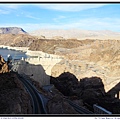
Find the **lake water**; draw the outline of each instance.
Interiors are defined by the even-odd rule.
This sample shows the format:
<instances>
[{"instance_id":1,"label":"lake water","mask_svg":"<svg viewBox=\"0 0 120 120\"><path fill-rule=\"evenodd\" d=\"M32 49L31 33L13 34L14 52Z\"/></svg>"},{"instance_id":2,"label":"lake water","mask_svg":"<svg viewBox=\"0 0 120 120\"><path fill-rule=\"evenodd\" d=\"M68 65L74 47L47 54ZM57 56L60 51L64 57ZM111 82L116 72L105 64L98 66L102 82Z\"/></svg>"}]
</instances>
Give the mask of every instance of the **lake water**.
<instances>
[{"instance_id":1,"label":"lake water","mask_svg":"<svg viewBox=\"0 0 120 120\"><path fill-rule=\"evenodd\" d=\"M1 54L3 58L7 61L7 57L9 53L11 55L13 59L21 59L22 57L27 58L28 57L25 53L25 52L18 51L6 49L4 48L0 48L0 56Z\"/></svg>"}]
</instances>

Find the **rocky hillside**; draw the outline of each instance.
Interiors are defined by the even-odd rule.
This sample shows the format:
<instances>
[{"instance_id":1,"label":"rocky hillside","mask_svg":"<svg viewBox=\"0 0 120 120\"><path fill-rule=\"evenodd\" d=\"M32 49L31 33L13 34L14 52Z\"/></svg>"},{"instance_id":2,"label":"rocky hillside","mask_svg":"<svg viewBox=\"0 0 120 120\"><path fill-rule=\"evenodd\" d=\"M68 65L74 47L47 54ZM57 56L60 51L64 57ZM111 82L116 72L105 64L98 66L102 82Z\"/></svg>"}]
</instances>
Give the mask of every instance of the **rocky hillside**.
<instances>
[{"instance_id":1,"label":"rocky hillside","mask_svg":"<svg viewBox=\"0 0 120 120\"><path fill-rule=\"evenodd\" d=\"M70 72L74 74L79 80L85 77L88 77L97 76L101 78L105 86L105 91L109 91L111 89L117 84L120 82L120 73L119 68L120 70L120 64L119 60L120 56L120 41L118 40L96 40L92 42L87 44L84 44L76 48L66 49L60 48L55 50L55 52L56 54L64 56L64 60L57 64L52 68L52 76L57 77L62 73L65 72Z\"/></svg>"},{"instance_id":2,"label":"rocky hillside","mask_svg":"<svg viewBox=\"0 0 120 120\"><path fill-rule=\"evenodd\" d=\"M25 31L21 28L17 27L7 27L5 28L0 28L0 45L14 46L19 47L28 47L33 41L37 39L36 37L31 36Z\"/></svg>"},{"instance_id":3,"label":"rocky hillside","mask_svg":"<svg viewBox=\"0 0 120 120\"><path fill-rule=\"evenodd\" d=\"M7 64L1 56L0 63L0 71L2 71L0 74L0 114L32 114L32 109L33 109L30 95L28 93L23 85L17 76L15 72L10 72L9 73L8 68L6 71L6 67L3 66L7 66L7 68L9 67L8 66ZM45 105L47 110L48 114L78 114L72 106L66 101L65 96L61 93L55 88L54 87L51 89L52 93L49 92L42 88L40 84L27 76L24 77L28 79L29 79L33 85L37 88L40 93L44 95L48 101Z\"/></svg>"},{"instance_id":4,"label":"rocky hillside","mask_svg":"<svg viewBox=\"0 0 120 120\"><path fill-rule=\"evenodd\" d=\"M53 77L51 77L51 83L54 84L57 89L64 95L68 97L76 103L80 105L81 106L83 106L92 111L94 111L93 109L93 105L96 104L101 106L106 109L110 111L114 114L119 114L120 112L120 108L118 107L120 104L120 100L114 97L110 96L110 94L106 92L105 93L104 85L101 78L97 77L93 77L87 78L89 77L84 78L79 81L78 80L75 75L72 74L68 72L64 72L59 76L55 78ZM113 93L117 91L113 91Z\"/></svg>"},{"instance_id":5,"label":"rocky hillside","mask_svg":"<svg viewBox=\"0 0 120 120\"><path fill-rule=\"evenodd\" d=\"M87 63L92 62L93 62L98 65L101 65L103 67L107 67L109 70L110 71L108 75L116 77L115 76L119 77L118 76L120 75L119 70L119 66L120 50L120 41L118 40L108 40L100 41L102 40L97 40L95 41L91 44L84 45L77 48L72 49L68 51L69 50L64 51L64 56L69 59L74 60L86 60L89 62Z\"/></svg>"},{"instance_id":6,"label":"rocky hillside","mask_svg":"<svg viewBox=\"0 0 120 120\"><path fill-rule=\"evenodd\" d=\"M27 32L22 29L23 28L15 27L4 27L0 28L0 34L26 34Z\"/></svg>"},{"instance_id":7,"label":"rocky hillside","mask_svg":"<svg viewBox=\"0 0 120 120\"><path fill-rule=\"evenodd\" d=\"M3 59L1 55L0 58L0 114L28 114L32 113L32 109L30 101L31 98L30 97L26 91L23 85L20 81L15 73L9 72L8 66L4 59Z\"/></svg>"},{"instance_id":8,"label":"rocky hillside","mask_svg":"<svg viewBox=\"0 0 120 120\"><path fill-rule=\"evenodd\" d=\"M63 49L68 50L73 48L73 49L78 47L81 46L92 43L94 40L80 40L80 41L76 39L67 39L65 40L61 39L63 40L58 39L60 40L46 39L40 39L38 40L37 40L30 44L29 49L35 51L41 51L52 54L55 54L55 51L58 49L60 49L61 51L60 51L62 55L62 50Z\"/></svg>"},{"instance_id":9,"label":"rocky hillside","mask_svg":"<svg viewBox=\"0 0 120 120\"><path fill-rule=\"evenodd\" d=\"M27 34L0 34L0 45L17 46L15 47L27 47L35 40L37 40L37 38L29 35Z\"/></svg>"},{"instance_id":10,"label":"rocky hillside","mask_svg":"<svg viewBox=\"0 0 120 120\"><path fill-rule=\"evenodd\" d=\"M0 114L30 114L32 113L32 109L31 105L30 100L31 99L29 95L24 88L23 84L20 82L16 75L17 74L11 73L3 73L5 74L0 74L0 101L1 101L0 104Z\"/></svg>"},{"instance_id":11,"label":"rocky hillside","mask_svg":"<svg viewBox=\"0 0 120 120\"><path fill-rule=\"evenodd\" d=\"M98 76L101 78L102 78L104 85L105 83L106 90L108 90L112 88L113 86L119 82L118 80L120 75L119 68L120 68L119 64L120 64L119 60L120 56L120 40L93 40L89 39L83 40L70 39L62 40L40 39L37 40L32 42L29 47L30 50L41 51L52 54L56 54L62 56L64 56L64 60L57 64L52 68L52 76L56 77L58 76L65 71L67 72L68 71L74 73L77 77L79 79L86 77ZM81 72L78 71L82 70L81 71Z\"/></svg>"}]
</instances>

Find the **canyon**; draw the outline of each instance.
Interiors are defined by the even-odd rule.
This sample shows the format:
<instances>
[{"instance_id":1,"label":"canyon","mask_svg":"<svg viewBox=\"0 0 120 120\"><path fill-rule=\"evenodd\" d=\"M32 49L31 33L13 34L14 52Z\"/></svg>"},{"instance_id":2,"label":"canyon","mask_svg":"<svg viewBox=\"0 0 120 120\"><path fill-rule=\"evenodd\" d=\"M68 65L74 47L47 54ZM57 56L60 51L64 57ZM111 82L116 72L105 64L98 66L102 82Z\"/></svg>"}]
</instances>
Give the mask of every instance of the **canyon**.
<instances>
[{"instance_id":1,"label":"canyon","mask_svg":"<svg viewBox=\"0 0 120 120\"><path fill-rule=\"evenodd\" d=\"M74 36L67 37L63 34L59 34L59 36L53 32L52 36L47 36L48 32L46 30L46 34L40 33L34 36L27 34L0 34L0 43L1 47L23 51L27 54L31 56L31 58L24 59L24 58L19 61L14 61L13 64L12 70L19 73L19 74L24 73L32 79L39 83L41 87L45 85L53 84L64 96L67 96L74 101L85 107L84 102L89 103L91 106L96 103L111 111L114 113L119 113L119 110L116 105L116 110L114 110L109 107L112 103L111 104L112 99L118 106L119 104L120 94L119 90L120 74L119 70L120 66L119 57L120 59L120 46L119 33L108 31L104 31L104 36L102 32L84 31L80 33L84 36L82 37ZM59 99L57 98L64 99L59 96L54 96L56 101L52 100L55 102ZM94 32L95 36L88 36L93 34ZM90 111L92 109L87 106ZM53 104L50 103L51 108ZM70 31L68 35L72 33ZM96 85L99 88L95 88ZM89 94L91 96L85 96ZM85 35L89 35L86 37ZM101 38L99 37L101 34ZM90 104L89 99L91 102ZM63 33L66 34L66 32ZM115 104L112 105L115 106Z\"/></svg>"}]
</instances>

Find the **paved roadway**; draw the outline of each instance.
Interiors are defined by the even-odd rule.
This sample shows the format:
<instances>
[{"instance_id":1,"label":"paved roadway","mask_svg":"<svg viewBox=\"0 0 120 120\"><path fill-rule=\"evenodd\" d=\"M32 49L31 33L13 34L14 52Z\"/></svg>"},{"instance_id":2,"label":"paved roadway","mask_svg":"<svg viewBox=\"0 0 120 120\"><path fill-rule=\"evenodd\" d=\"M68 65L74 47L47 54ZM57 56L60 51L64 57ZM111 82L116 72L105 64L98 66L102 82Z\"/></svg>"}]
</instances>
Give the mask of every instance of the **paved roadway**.
<instances>
[{"instance_id":1,"label":"paved roadway","mask_svg":"<svg viewBox=\"0 0 120 120\"><path fill-rule=\"evenodd\" d=\"M17 75L20 80L24 85L31 97L33 106L33 114L47 114L47 111L45 107L44 100L43 96L39 93L38 92L34 86L24 77L21 75L17 74Z\"/></svg>"},{"instance_id":2,"label":"paved roadway","mask_svg":"<svg viewBox=\"0 0 120 120\"><path fill-rule=\"evenodd\" d=\"M25 75L21 75L17 74L17 75L20 80L24 85L31 97L33 106L33 114L47 114L47 111L45 106L48 100L48 99L45 98L44 95L40 94L39 91L35 88L36 87L32 85ZM70 100L68 99L64 99L80 114L93 114L92 112L76 104ZM54 85L48 85L43 87L46 91L51 92L53 91L50 89L54 87Z\"/></svg>"}]
</instances>

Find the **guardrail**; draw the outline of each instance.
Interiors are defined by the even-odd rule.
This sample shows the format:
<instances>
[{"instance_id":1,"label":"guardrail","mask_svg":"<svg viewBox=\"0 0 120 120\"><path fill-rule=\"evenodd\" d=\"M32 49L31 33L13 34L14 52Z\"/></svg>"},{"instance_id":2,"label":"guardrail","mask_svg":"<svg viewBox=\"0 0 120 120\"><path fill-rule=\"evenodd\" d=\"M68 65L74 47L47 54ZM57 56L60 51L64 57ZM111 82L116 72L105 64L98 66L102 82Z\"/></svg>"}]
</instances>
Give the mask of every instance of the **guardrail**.
<instances>
[{"instance_id":1,"label":"guardrail","mask_svg":"<svg viewBox=\"0 0 120 120\"><path fill-rule=\"evenodd\" d=\"M93 105L94 111L94 113L97 114L111 114L113 113L109 111L102 107L95 104Z\"/></svg>"}]
</instances>

